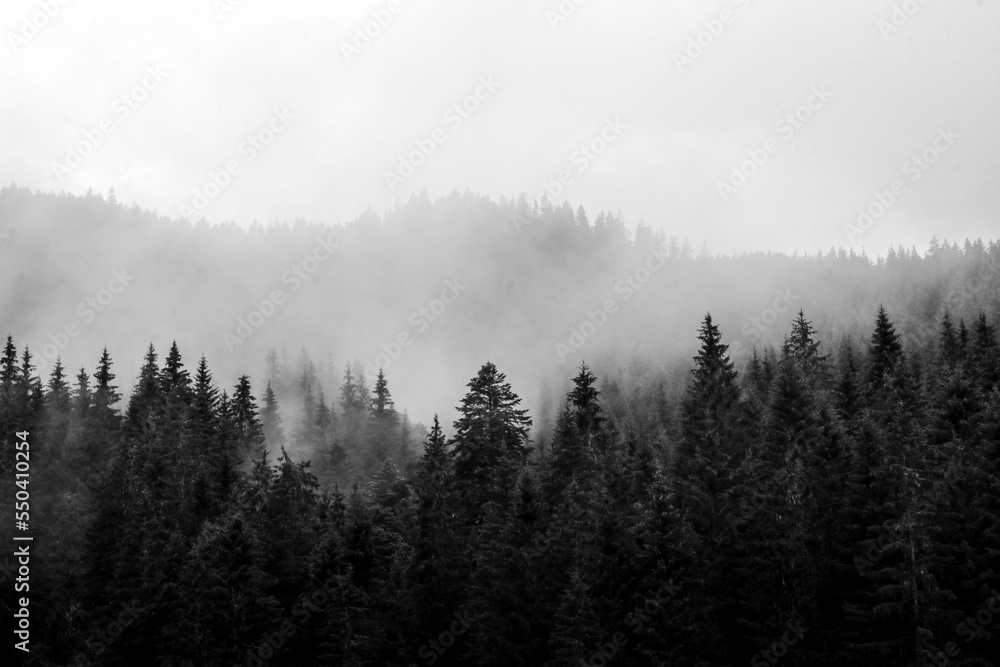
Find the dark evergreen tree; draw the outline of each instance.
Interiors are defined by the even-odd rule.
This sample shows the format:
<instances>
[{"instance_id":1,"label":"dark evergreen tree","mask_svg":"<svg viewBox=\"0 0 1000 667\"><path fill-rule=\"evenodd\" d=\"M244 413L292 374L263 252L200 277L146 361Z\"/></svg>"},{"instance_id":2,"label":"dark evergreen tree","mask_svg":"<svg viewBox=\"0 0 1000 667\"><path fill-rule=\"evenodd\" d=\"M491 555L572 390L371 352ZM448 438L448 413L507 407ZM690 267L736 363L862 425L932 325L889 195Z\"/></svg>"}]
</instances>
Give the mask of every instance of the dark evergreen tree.
<instances>
[{"instance_id":1,"label":"dark evergreen tree","mask_svg":"<svg viewBox=\"0 0 1000 667\"><path fill-rule=\"evenodd\" d=\"M702 344L691 372L694 378L689 386L681 410L682 437L676 456L676 476L680 491L679 496L687 515L698 527L699 531L708 534L724 530L723 512L719 504L730 484L730 459L742 450L733 421L739 398L734 367L727 353L728 346L722 343L719 328L713 324L711 315L706 315L698 335Z\"/></svg>"},{"instance_id":2,"label":"dark evergreen tree","mask_svg":"<svg viewBox=\"0 0 1000 667\"><path fill-rule=\"evenodd\" d=\"M264 434L258 413L256 401L253 395L249 379L246 375L242 375L235 387L230 407L230 411L237 447L237 452L241 455L256 455L264 448Z\"/></svg>"},{"instance_id":3,"label":"dark evergreen tree","mask_svg":"<svg viewBox=\"0 0 1000 667\"><path fill-rule=\"evenodd\" d=\"M902 355L902 348L893 324L889 320L884 307L879 306L875 329L872 335L869 347L869 366L868 387L874 392L887 386L891 381L891 376L897 365Z\"/></svg>"},{"instance_id":4,"label":"dark evergreen tree","mask_svg":"<svg viewBox=\"0 0 1000 667\"><path fill-rule=\"evenodd\" d=\"M176 585L176 599L171 605L169 621L163 629L162 663L207 666L227 664L254 664L275 651L268 641L268 635L281 637L280 609L276 600L266 593L273 579L262 570L261 548L255 535L242 517L234 514L224 517L218 521L205 524L185 561Z\"/></svg>"},{"instance_id":5,"label":"dark evergreen tree","mask_svg":"<svg viewBox=\"0 0 1000 667\"><path fill-rule=\"evenodd\" d=\"M816 331L805 317L801 309L793 322L790 336L786 340L782 354L795 360L805 377L809 379L810 386L821 386L826 383L828 370L827 357L819 353L820 341L816 339Z\"/></svg>"},{"instance_id":6,"label":"dark evergreen tree","mask_svg":"<svg viewBox=\"0 0 1000 667\"><path fill-rule=\"evenodd\" d=\"M370 440L373 455L376 461L380 464L384 463L391 453L398 451L399 421L399 416L395 409L384 373L380 367L373 392L369 409L369 416L371 421Z\"/></svg>"},{"instance_id":7,"label":"dark evergreen tree","mask_svg":"<svg viewBox=\"0 0 1000 667\"><path fill-rule=\"evenodd\" d=\"M277 399L273 390L270 382L268 382L264 395L264 404L260 413L263 435L265 443L268 447L280 447L284 445L284 436L281 417Z\"/></svg>"},{"instance_id":8,"label":"dark evergreen tree","mask_svg":"<svg viewBox=\"0 0 1000 667\"><path fill-rule=\"evenodd\" d=\"M528 437L531 421L526 410L519 408L520 398L513 392L504 375L492 363L486 362L468 385L469 390L458 409L461 415L454 425L456 433L451 454L454 464L456 482L465 499L466 509L473 510L489 499L504 504L508 501L518 474L529 452Z\"/></svg>"}]
</instances>

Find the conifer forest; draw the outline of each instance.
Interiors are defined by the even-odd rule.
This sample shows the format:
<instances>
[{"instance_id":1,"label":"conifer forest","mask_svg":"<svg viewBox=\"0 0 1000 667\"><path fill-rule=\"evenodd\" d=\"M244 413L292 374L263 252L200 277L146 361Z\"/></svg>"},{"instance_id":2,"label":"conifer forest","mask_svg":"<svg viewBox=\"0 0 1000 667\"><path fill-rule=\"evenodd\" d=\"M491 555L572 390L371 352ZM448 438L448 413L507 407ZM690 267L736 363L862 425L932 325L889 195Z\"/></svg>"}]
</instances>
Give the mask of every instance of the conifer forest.
<instances>
[{"instance_id":1,"label":"conifer forest","mask_svg":"<svg viewBox=\"0 0 1000 667\"><path fill-rule=\"evenodd\" d=\"M875 260L840 249L811 256L695 254L678 239L661 239L665 284L673 272L738 278L765 266L794 272L790 293L797 298L756 342L714 310L688 319L686 355L638 344L671 327L649 312L631 355L615 356L592 340L560 364L557 343L545 342L550 399L531 410L500 362L485 356L462 384L426 390L449 397L423 421L394 402L392 368L369 374L358 357L340 360L335 378L304 349L296 356L272 347L249 373L218 370L195 346L148 342L141 359L122 360L108 348L66 347L66 355L91 357L76 369L57 357L40 373L46 341L7 337L0 358L0 421L3 497L30 493L30 563L31 665L63 665L734 665L995 665L1000 615L1000 346L997 333L1000 244L933 242L926 254L899 248ZM432 203L411 202L394 215L443 217L459 206L498 236L519 214L536 221L515 249L545 256L569 284L584 253L624 267L645 263L643 229L630 239L607 213L591 225L583 212L455 197ZM19 207L94 209L107 226L163 224L98 195L64 201L7 188L0 199L15 214ZM8 620L17 611L17 551L3 558L3 605ZM341 241L388 233L380 220L362 220L328 232ZM273 237L272 247L296 243L295 231L275 226L240 233L239 244ZM237 232L180 226L164 232L181 245ZM543 289L528 284L513 299L521 309L547 299ZM8 544L16 524L3 522ZM594 246L594 235L618 240ZM501 252L487 239L482 252ZM15 474L30 468L30 484Z\"/></svg>"},{"instance_id":2,"label":"conifer forest","mask_svg":"<svg viewBox=\"0 0 1000 667\"><path fill-rule=\"evenodd\" d=\"M169 0L3 0L0 4L0 509L1 667L1000 667L1000 0Z\"/></svg>"}]
</instances>

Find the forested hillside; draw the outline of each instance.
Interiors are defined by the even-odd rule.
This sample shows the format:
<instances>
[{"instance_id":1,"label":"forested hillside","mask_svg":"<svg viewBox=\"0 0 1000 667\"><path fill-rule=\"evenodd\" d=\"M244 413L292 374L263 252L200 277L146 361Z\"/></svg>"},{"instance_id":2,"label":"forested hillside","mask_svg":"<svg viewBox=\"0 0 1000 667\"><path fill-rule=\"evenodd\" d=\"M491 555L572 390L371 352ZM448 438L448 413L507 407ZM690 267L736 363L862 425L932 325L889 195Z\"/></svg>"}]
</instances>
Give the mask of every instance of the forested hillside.
<instances>
[{"instance_id":1,"label":"forested hillside","mask_svg":"<svg viewBox=\"0 0 1000 667\"><path fill-rule=\"evenodd\" d=\"M927 253L897 249L875 260L843 249L807 256L755 255L720 257L603 212L590 224L586 212L457 194L435 202L419 197L382 218L371 213L348 225L192 226L97 197L37 195L10 187L0 191L1 322L9 332L0 359L0 494L30 496L31 588L15 593L19 563L12 554L2 558L2 613L11 620L20 595L31 596L31 665L755 665L994 665L1000 630L1000 244L932 242ZM223 336L276 288L287 298L230 354ZM114 286L77 285L98 266L125 273ZM368 365L400 331L414 338L386 363ZM406 321L423 306L436 318L423 333ZM295 290L281 275L297 264L309 273ZM88 319L75 308L90 294L103 309ZM469 285L445 302L446 280ZM18 461L30 464L28 481L15 485ZM10 545L16 524L7 520L0 538Z\"/></svg>"},{"instance_id":2,"label":"forested hillside","mask_svg":"<svg viewBox=\"0 0 1000 667\"><path fill-rule=\"evenodd\" d=\"M928 251L897 248L871 258L844 247L794 256L763 254L716 257L698 242L670 236L671 221L624 221L618 214L531 203L524 196L497 201L457 191L439 200L418 196L381 216L370 211L345 224L271 221L248 228L166 219L108 196L50 195L7 186L0 193L0 318L6 332L29 346L46 377L57 355L68 369L91 368L106 345L124 378L136 378L149 342L165 351L174 340L190 358L205 354L219 379L230 387L244 372L262 386L268 373L265 361L273 349L287 376L299 374L303 351L312 361L327 397L336 396L349 361L372 382L380 364L392 383L397 401L416 420L428 425L435 411L453 422L455 393L487 358L506 370L528 407L552 423L574 367L585 359L601 377L620 372L662 374L696 353L694 331L707 310L726 333L738 367L746 363L754 346L780 345L795 312L806 310L828 353L846 336L861 344L877 306L884 303L906 343L926 349L944 312L971 323L981 310L994 322L1000 290L1000 262L981 241L934 239ZM266 305L277 289L283 302Z\"/></svg>"},{"instance_id":3,"label":"forested hillside","mask_svg":"<svg viewBox=\"0 0 1000 667\"><path fill-rule=\"evenodd\" d=\"M30 445L31 533L32 664L293 665L604 665L843 664L991 664L996 654L1000 512L1000 349L996 329L983 315L968 324L943 317L930 352L906 348L884 309L877 310L866 346L843 342L835 356L823 355L810 321L800 312L780 350L768 348L739 373L710 314L697 332L700 345L679 401L649 389L627 395L581 365L560 408L551 443L533 443L528 436L532 420L500 368L487 361L469 382L449 439L437 419L420 444L408 437L383 376L369 393L348 373L333 411L321 400L293 437L321 442L314 455L328 475L364 472L369 481L346 487L320 481L312 464L266 450L288 437L271 387L259 402L247 377L220 391L204 358L189 373L175 345L161 359L151 345L129 399L123 402L112 360L105 350L94 373L83 370L73 383L59 364L42 386L30 357L9 339L0 360L0 420L3 430L3 493L12 498L15 442ZM14 610L10 586L3 586L4 614ZM18 564L6 557L5 582L13 582Z\"/></svg>"}]
</instances>

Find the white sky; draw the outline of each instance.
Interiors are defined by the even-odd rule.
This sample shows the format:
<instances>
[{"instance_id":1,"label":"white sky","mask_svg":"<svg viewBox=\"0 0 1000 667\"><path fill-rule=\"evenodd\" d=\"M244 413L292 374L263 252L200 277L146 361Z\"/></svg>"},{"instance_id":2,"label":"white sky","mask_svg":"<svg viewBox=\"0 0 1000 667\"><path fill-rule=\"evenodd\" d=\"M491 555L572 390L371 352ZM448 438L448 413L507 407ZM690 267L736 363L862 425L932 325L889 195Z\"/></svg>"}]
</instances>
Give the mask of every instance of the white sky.
<instances>
[{"instance_id":1,"label":"white sky","mask_svg":"<svg viewBox=\"0 0 1000 667\"><path fill-rule=\"evenodd\" d=\"M1000 9L996 0L722 0L712 1L586 0L553 29L545 11L558 11L560 0L403 0L391 21L349 65L341 48L390 1L244 0L221 18L214 0L5 0L0 15L0 183L77 193L114 187L119 199L175 217L229 160L241 170L203 212L211 222L296 218L340 223L370 206L381 211L425 187L436 198L458 187L492 195L534 194L565 169L573 179L562 195L594 216L601 209L621 209L630 226L640 219L723 252L757 249L812 251L849 243L843 227L898 178L907 188L853 246L875 254L896 243L924 248L930 237L999 236L1000 174ZM779 148L745 185L723 202L716 185L770 137ZM448 138L392 193L384 175L438 127ZM916 182L903 169L910 156L932 147L938 129L950 127L959 138ZM616 116L628 127L583 173L573 154ZM475 91L479 77L492 77L501 86L456 128L444 120L447 109ZM251 162L240 144L266 126L277 108L296 116ZM113 129L71 172L56 176L53 162L67 163L67 152L106 119ZM808 100L814 86L833 94L789 139L775 124ZM679 71L674 56L725 10L730 20L692 62ZM167 73L126 116L119 98L143 82L148 67ZM895 5L916 10L898 30L885 31ZM50 4L58 9L35 34L24 25Z\"/></svg>"}]
</instances>

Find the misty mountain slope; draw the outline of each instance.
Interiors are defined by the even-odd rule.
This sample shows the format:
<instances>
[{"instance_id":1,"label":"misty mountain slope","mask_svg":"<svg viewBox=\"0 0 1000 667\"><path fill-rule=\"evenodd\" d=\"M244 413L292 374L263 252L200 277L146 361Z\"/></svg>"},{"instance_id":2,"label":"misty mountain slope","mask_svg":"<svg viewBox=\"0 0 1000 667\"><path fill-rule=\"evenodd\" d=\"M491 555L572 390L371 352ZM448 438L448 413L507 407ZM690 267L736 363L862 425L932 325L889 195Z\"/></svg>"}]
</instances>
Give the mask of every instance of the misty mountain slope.
<instances>
[{"instance_id":1,"label":"misty mountain slope","mask_svg":"<svg viewBox=\"0 0 1000 667\"><path fill-rule=\"evenodd\" d=\"M227 385L243 371L261 379L265 355L271 349L308 350L312 358L332 365L320 380L331 395L347 360L356 358L371 379L375 365L383 365L398 404L422 422L457 403L453 392L488 358L504 370L530 407L540 406L545 392L559 392L585 357L601 375L632 365L653 374L690 357L696 347L693 334L705 312L712 312L739 366L755 345L780 344L796 311L804 309L824 346L833 350L842 336L863 340L878 304L885 305L907 345L927 346L944 311L969 322L981 310L995 323L1000 282L1000 249L994 244L937 245L925 257L899 248L876 260L839 249L816 255L749 254L731 257L694 256L688 243L605 213L593 217L566 204L556 207L456 192L433 201L423 193L381 217L369 210L347 224L255 223L248 232L230 224L212 226L170 219L102 197L41 194L12 186L0 189L0 230L13 230L0 243L0 323L34 350L43 376L58 351L68 369L93 366L103 344L109 348L126 392L149 341L164 350L174 339L189 360L204 352Z\"/></svg>"}]
</instances>

